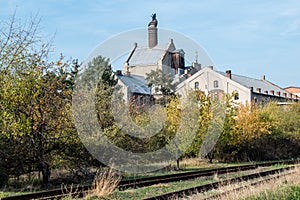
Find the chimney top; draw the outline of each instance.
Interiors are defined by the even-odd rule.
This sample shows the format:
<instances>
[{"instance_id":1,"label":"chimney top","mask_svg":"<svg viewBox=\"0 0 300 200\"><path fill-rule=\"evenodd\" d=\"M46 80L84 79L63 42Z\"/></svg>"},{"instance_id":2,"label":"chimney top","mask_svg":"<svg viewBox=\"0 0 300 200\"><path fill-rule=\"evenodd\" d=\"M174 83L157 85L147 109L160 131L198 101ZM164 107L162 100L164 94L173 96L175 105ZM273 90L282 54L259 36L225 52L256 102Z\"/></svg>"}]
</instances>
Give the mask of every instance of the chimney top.
<instances>
[{"instance_id":1,"label":"chimney top","mask_svg":"<svg viewBox=\"0 0 300 200\"><path fill-rule=\"evenodd\" d=\"M155 13L151 15L152 19L149 23L148 26L149 27L157 27L158 22L156 18L156 13Z\"/></svg>"},{"instance_id":2,"label":"chimney top","mask_svg":"<svg viewBox=\"0 0 300 200\"><path fill-rule=\"evenodd\" d=\"M120 70L116 70L116 74L118 75L122 75L122 71Z\"/></svg>"},{"instance_id":3,"label":"chimney top","mask_svg":"<svg viewBox=\"0 0 300 200\"><path fill-rule=\"evenodd\" d=\"M226 77L231 79L231 70L226 70Z\"/></svg>"},{"instance_id":4,"label":"chimney top","mask_svg":"<svg viewBox=\"0 0 300 200\"><path fill-rule=\"evenodd\" d=\"M261 88L257 88L256 91L259 93L261 93Z\"/></svg>"},{"instance_id":5,"label":"chimney top","mask_svg":"<svg viewBox=\"0 0 300 200\"><path fill-rule=\"evenodd\" d=\"M152 14L152 21L149 22L148 27L148 47L151 48L155 47L156 46L158 42L157 27L158 22L156 18L156 14L154 14L156 13Z\"/></svg>"},{"instance_id":6,"label":"chimney top","mask_svg":"<svg viewBox=\"0 0 300 200\"><path fill-rule=\"evenodd\" d=\"M208 66L209 69L213 70L213 66Z\"/></svg>"},{"instance_id":7,"label":"chimney top","mask_svg":"<svg viewBox=\"0 0 300 200\"><path fill-rule=\"evenodd\" d=\"M262 75L261 78L261 80L265 80L265 75Z\"/></svg>"}]
</instances>

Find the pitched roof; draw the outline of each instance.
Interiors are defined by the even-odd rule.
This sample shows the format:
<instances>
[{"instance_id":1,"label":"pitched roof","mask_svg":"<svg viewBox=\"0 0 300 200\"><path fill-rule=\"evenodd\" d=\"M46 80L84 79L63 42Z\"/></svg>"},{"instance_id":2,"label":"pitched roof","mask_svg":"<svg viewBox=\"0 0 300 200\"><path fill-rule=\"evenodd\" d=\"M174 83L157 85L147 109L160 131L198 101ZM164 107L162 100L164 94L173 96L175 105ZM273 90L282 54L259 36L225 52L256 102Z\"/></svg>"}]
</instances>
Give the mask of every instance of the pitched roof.
<instances>
[{"instance_id":1,"label":"pitched roof","mask_svg":"<svg viewBox=\"0 0 300 200\"><path fill-rule=\"evenodd\" d=\"M266 80L257 79L244 76L241 75L231 74L231 80L232 80L248 88L253 87L253 91L255 92L257 88L260 88L262 93L265 91L271 92L269 91L274 90L274 92L286 93L288 91L286 91L282 88ZM224 76L226 76L226 73L218 71L215 71L218 73Z\"/></svg>"},{"instance_id":2,"label":"pitched roof","mask_svg":"<svg viewBox=\"0 0 300 200\"><path fill-rule=\"evenodd\" d=\"M285 90L298 96L299 98L300 94L300 87L295 87L291 86L283 89L285 89Z\"/></svg>"},{"instance_id":3,"label":"pitched roof","mask_svg":"<svg viewBox=\"0 0 300 200\"><path fill-rule=\"evenodd\" d=\"M145 94L151 94L151 89L152 88L148 87L148 84L144 77L135 75L118 75L117 78L121 81L128 87L130 92L134 93Z\"/></svg>"},{"instance_id":4,"label":"pitched roof","mask_svg":"<svg viewBox=\"0 0 300 200\"><path fill-rule=\"evenodd\" d=\"M128 64L129 62L129 66L137 66L156 65L158 61L158 60L162 58L167 50L168 50L168 45L170 44L167 44L163 45L158 45L152 48L146 47L137 47L134 51L132 55L129 59Z\"/></svg>"}]
</instances>

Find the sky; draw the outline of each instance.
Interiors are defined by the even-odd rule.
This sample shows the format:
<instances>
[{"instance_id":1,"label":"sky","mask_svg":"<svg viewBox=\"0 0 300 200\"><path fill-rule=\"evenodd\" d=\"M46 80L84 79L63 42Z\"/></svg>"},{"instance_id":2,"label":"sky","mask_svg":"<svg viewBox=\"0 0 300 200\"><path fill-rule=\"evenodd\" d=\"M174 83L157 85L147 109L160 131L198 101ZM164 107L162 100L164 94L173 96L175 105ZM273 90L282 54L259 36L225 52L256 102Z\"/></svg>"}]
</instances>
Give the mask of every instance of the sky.
<instances>
[{"instance_id":1,"label":"sky","mask_svg":"<svg viewBox=\"0 0 300 200\"><path fill-rule=\"evenodd\" d=\"M184 35L203 47L214 63L216 68L221 71L231 69L233 74L239 74L259 79L263 75L270 81L282 87L295 86L300 86L300 0L287 0L283 1L275 0L250 0L246 1L236 0L192 0L188 1L176 0L168 1L116 0L112 1L96 0L83 1L69 0L0 0L0 21L7 21L16 10L16 17L22 20L27 20L36 15L41 18L40 28L43 35L47 38L54 36L52 54L57 56L61 53L68 58L76 58L83 63L95 48L112 37L124 32L137 29L146 29L153 13L157 13L158 29L165 29L175 31Z\"/></svg>"}]
</instances>

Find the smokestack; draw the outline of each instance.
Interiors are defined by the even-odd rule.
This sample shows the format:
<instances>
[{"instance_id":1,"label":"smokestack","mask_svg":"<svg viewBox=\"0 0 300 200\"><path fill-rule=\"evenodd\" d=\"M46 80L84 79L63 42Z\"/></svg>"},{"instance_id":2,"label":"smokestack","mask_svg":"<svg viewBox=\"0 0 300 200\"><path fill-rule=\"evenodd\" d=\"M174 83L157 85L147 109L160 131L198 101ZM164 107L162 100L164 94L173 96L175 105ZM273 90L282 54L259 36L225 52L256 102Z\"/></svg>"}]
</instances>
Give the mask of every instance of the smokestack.
<instances>
[{"instance_id":1,"label":"smokestack","mask_svg":"<svg viewBox=\"0 0 300 200\"><path fill-rule=\"evenodd\" d=\"M148 47L151 48L155 47L157 44L157 28L152 26L148 27Z\"/></svg>"},{"instance_id":2,"label":"smokestack","mask_svg":"<svg viewBox=\"0 0 300 200\"><path fill-rule=\"evenodd\" d=\"M231 79L231 70L226 70L226 77Z\"/></svg>"},{"instance_id":3,"label":"smokestack","mask_svg":"<svg viewBox=\"0 0 300 200\"><path fill-rule=\"evenodd\" d=\"M150 17L152 17L152 21L148 24L148 47L151 48L155 47L157 45L158 41L157 30L157 26L158 22L156 18L156 14L154 14Z\"/></svg>"},{"instance_id":4,"label":"smokestack","mask_svg":"<svg viewBox=\"0 0 300 200\"><path fill-rule=\"evenodd\" d=\"M261 88L257 88L256 91L259 93L261 93Z\"/></svg>"},{"instance_id":5,"label":"smokestack","mask_svg":"<svg viewBox=\"0 0 300 200\"><path fill-rule=\"evenodd\" d=\"M122 71L121 70L117 70L116 73L119 77L120 76L122 75Z\"/></svg>"}]
</instances>

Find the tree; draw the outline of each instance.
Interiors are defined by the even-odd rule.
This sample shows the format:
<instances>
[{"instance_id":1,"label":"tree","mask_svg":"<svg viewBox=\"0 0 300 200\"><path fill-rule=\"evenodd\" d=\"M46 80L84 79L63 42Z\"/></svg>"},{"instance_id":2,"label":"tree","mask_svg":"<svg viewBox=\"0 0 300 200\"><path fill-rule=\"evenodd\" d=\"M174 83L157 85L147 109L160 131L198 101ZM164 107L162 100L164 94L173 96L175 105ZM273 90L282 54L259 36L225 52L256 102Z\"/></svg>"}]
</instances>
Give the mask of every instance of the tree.
<instances>
[{"instance_id":1,"label":"tree","mask_svg":"<svg viewBox=\"0 0 300 200\"><path fill-rule=\"evenodd\" d=\"M162 70L158 69L157 70L153 70L149 73L146 74L146 79L148 82L148 86L150 87L154 87L154 89L156 93L160 92L165 96L174 95L175 89L175 84L172 83L173 81L171 74L164 74Z\"/></svg>"},{"instance_id":2,"label":"tree","mask_svg":"<svg viewBox=\"0 0 300 200\"><path fill-rule=\"evenodd\" d=\"M14 15L7 28L4 24L0 38L0 78L1 82L0 91L0 97L1 117L0 121L1 155L1 165L5 167L11 173L17 175L33 171L42 171L43 179L43 186L48 187L50 182L51 166L53 159L58 152L64 152L66 148L66 144L76 136L76 134L73 123L71 119L71 111L72 92L79 65L77 61L65 61L62 55L57 62L48 62L47 57L49 44L44 44L37 31L39 26L39 20L33 19L27 24L17 25Z\"/></svg>"},{"instance_id":3,"label":"tree","mask_svg":"<svg viewBox=\"0 0 300 200\"><path fill-rule=\"evenodd\" d=\"M0 35L0 79L1 83L0 90L1 120L0 118L1 136L1 142L9 149L2 149L4 157L2 157L1 164L3 165L8 164L5 162L6 154L11 156L7 159L11 161L12 159L16 162L8 162L9 163L15 163L15 165L11 164L7 167L13 167L9 169L14 169L15 173L19 174L25 171L29 170L26 162L31 162L35 157L26 151L29 149L30 140L26 139L22 139L31 131L28 125L30 121L25 114L21 110L27 109L27 103L31 101L31 98L35 96L39 86L36 83L40 80L39 76L43 74L43 68L44 64L41 58L45 57L48 50L46 45L42 44L39 40L37 35L38 21L32 21L27 24L17 24L15 17L13 14L11 21L3 25L2 31ZM30 161L27 160L31 157ZM22 149L25 151L20 151ZM12 171L8 169L7 171Z\"/></svg>"},{"instance_id":4,"label":"tree","mask_svg":"<svg viewBox=\"0 0 300 200\"><path fill-rule=\"evenodd\" d=\"M88 86L92 84L96 87L95 96L96 98L95 101L98 119L102 130L113 125L114 119L111 113L111 98L118 81L115 76L109 63L109 59L103 57L100 55L92 59L93 60L88 63L86 68L80 75L80 81Z\"/></svg>"},{"instance_id":5,"label":"tree","mask_svg":"<svg viewBox=\"0 0 300 200\"><path fill-rule=\"evenodd\" d=\"M193 143L197 137L197 131L199 128L199 124L198 120L200 109L199 105L199 101L197 93L191 90L185 98L180 98L176 96L171 96L168 103L165 108L167 114L167 118L165 126L166 132L168 137L166 137L168 143L167 148L171 152L175 155L173 156L176 160L176 169L179 170L180 168L180 160L183 156L188 154L190 147Z\"/></svg>"}]
</instances>

